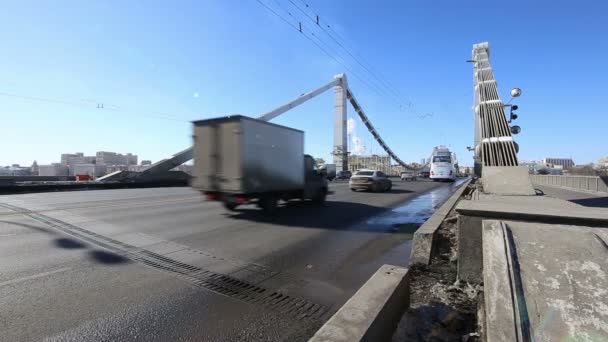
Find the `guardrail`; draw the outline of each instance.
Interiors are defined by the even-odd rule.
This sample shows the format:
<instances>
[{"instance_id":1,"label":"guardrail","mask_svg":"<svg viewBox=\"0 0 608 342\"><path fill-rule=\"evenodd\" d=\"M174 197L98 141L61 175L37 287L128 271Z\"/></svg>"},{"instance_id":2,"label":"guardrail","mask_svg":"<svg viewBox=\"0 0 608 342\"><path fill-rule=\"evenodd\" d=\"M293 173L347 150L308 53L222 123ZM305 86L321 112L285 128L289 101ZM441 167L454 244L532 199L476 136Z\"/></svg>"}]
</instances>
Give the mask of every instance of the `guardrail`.
<instances>
[{"instance_id":1,"label":"guardrail","mask_svg":"<svg viewBox=\"0 0 608 342\"><path fill-rule=\"evenodd\" d=\"M608 186L605 181L605 180L597 176L576 176L554 175L530 175L531 180L534 184L551 186L567 188L586 191L599 192L608 193Z\"/></svg>"}]
</instances>

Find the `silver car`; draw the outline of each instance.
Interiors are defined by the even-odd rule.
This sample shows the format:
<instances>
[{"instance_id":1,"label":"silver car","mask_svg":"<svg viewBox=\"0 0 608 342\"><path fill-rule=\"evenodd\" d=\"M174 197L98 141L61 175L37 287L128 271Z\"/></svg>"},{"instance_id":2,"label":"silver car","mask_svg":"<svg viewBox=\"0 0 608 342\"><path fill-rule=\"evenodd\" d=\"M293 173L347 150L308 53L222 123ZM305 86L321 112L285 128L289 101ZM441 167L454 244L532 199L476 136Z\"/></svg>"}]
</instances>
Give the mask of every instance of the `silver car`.
<instances>
[{"instance_id":1,"label":"silver car","mask_svg":"<svg viewBox=\"0 0 608 342\"><path fill-rule=\"evenodd\" d=\"M406 171L402 172L400 177L402 181L408 181L408 180L412 181L416 181L416 175L414 171Z\"/></svg>"},{"instance_id":2,"label":"silver car","mask_svg":"<svg viewBox=\"0 0 608 342\"><path fill-rule=\"evenodd\" d=\"M382 192L391 190L392 186L392 183L390 179L388 179L387 175L380 171L374 170L360 170L355 173L349 180L349 187L352 191L363 190L371 191L376 192Z\"/></svg>"}]
</instances>

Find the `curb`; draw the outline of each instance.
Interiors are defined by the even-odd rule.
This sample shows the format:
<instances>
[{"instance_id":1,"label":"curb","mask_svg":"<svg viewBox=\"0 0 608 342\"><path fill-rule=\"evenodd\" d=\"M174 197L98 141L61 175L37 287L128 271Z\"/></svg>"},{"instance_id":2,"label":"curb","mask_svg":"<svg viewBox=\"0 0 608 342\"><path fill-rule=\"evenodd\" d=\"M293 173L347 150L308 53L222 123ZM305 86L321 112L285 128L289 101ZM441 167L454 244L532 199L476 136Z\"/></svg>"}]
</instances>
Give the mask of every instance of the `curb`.
<instances>
[{"instance_id":1,"label":"curb","mask_svg":"<svg viewBox=\"0 0 608 342\"><path fill-rule=\"evenodd\" d=\"M434 236L436 231L467 188L471 181L471 178L461 184L459 188L452 195L414 234L412 249L410 257L410 265L418 263L427 265L430 263L434 241Z\"/></svg>"},{"instance_id":2,"label":"curb","mask_svg":"<svg viewBox=\"0 0 608 342\"><path fill-rule=\"evenodd\" d=\"M376 272L317 332L308 342L316 342L324 341L339 342L366 341L386 341L390 339L398 324L404 311L409 307L409 277L407 268L389 265L383 265Z\"/></svg>"}]
</instances>

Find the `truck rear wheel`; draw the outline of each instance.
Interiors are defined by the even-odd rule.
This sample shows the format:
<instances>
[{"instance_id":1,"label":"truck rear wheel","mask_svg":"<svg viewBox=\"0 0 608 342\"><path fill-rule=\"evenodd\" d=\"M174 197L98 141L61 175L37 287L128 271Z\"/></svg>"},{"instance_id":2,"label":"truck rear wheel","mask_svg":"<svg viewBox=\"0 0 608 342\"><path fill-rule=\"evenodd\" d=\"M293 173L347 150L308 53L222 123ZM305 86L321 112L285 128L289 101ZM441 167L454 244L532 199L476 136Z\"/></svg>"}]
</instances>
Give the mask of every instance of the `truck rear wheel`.
<instances>
[{"instance_id":1,"label":"truck rear wheel","mask_svg":"<svg viewBox=\"0 0 608 342\"><path fill-rule=\"evenodd\" d=\"M231 211L235 211L238 204L230 202L223 202L224 207L227 209Z\"/></svg>"},{"instance_id":2,"label":"truck rear wheel","mask_svg":"<svg viewBox=\"0 0 608 342\"><path fill-rule=\"evenodd\" d=\"M313 199L313 202L319 204L324 203L326 199L327 195L327 189L325 188L323 188L319 190L319 191Z\"/></svg>"},{"instance_id":3,"label":"truck rear wheel","mask_svg":"<svg viewBox=\"0 0 608 342\"><path fill-rule=\"evenodd\" d=\"M268 195L259 199L258 205L264 212L269 213L273 213L277 206L277 198L273 195Z\"/></svg>"}]
</instances>

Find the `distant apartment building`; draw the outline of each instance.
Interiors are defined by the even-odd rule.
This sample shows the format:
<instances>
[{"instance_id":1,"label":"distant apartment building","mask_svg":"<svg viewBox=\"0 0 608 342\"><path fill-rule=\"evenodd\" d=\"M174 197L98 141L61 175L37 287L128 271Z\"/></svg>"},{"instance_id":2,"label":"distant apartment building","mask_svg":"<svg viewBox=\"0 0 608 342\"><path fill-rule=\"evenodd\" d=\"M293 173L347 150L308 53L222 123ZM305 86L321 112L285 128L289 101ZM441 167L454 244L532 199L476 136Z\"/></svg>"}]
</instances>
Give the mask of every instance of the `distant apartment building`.
<instances>
[{"instance_id":1,"label":"distant apartment building","mask_svg":"<svg viewBox=\"0 0 608 342\"><path fill-rule=\"evenodd\" d=\"M84 157L84 153L80 152L75 152L77 153L67 153L61 154L61 158L60 163L64 165L68 165L69 159L70 158L80 157Z\"/></svg>"},{"instance_id":2,"label":"distant apartment building","mask_svg":"<svg viewBox=\"0 0 608 342\"><path fill-rule=\"evenodd\" d=\"M73 157L73 156L67 158L67 167L68 165L70 175L76 175L75 171L74 171L76 166L78 165L87 164L95 164L96 162L96 157L92 156L79 156Z\"/></svg>"},{"instance_id":3,"label":"distant apartment building","mask_svg":"<svg viewBox=\"0 0 608 342\"><path fill-rule=\"evenodd\" d=\"M390 156L386 155L349 155L348 158L349 169L353 172L362 169L369 169L378 170L383 172L387 174L391 174L391 160Z\"/></svg>"},{"instance_id":4,"label":"distant apartment building","mask_svg":"<svg viewBox=\"0 0 608 342\"><path fill-rule=\"evenodd\" d=\"M96 153L96 164L115 165L137 165L138 160L138 156L130 153L124 155L120 153L103 151L101 151Z\"/></svg>"},{"instance_id":5,"label":"distant apartment building","mask_svg":"<svg viewBox=\"0 0 608 342\"><path fill-rule=\"evenodd\" d=\"M150 160L142 160L141 163L141 165L151 165L152 163L152 161Z\"/></svg>"},{"instance_id":6,"label":"distant apartment building","mask_svg":"<svg viewBox=\"0 0 608 342\"><path fill-rule=\"evenodd\" d=\"M67 176L69 175L69 171L68 166L63 164L64 163L52 163L54 164L46 165L39 165L38 168L38 175L41 176Z\"/></svg>"},{"instance_id":7,"label":"distant apartment building","mask_svg":"<svg viewBox=\"0 0 608 342\"><path fill-rule=\"evenodd\" d=\"M571 158L544 158L543 163L547 166L554 168L552 167L560 166L564 169L568 169L572 168L575 164Z\"/></svg>"}]
</instances>

